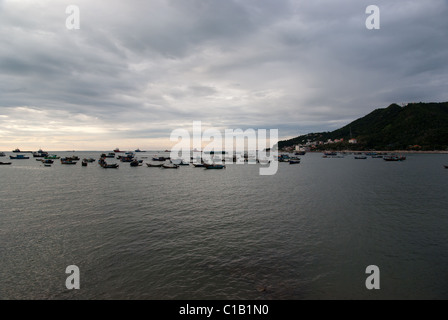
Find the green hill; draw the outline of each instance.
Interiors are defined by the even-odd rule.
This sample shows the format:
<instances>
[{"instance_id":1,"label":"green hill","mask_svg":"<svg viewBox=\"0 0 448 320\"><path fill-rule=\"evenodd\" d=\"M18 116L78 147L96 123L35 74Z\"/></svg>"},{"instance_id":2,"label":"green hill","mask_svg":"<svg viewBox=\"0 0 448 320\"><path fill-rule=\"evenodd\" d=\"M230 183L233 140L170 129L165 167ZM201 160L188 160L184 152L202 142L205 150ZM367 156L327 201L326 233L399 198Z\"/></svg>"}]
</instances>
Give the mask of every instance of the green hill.
<instances>
[{"instance_id":1,"label":"green hill","mask_svg":"<svg viewBox=\"0 0 448 320\"><path fill-rule=\"evenodd\" d=\"M315 149L328 149L330 148L340 150L344 149L361 150L407 150L411 149L426 150L447 150L448 146L448 102L438 103L423 103L411 103L403 107L393 104L386 108L378 109L363 117L354 121L347 125L341 128L331 132L312 133L287 140L279 141L279 149L299 144L304 144L308 141L320 141L325 142L329 139L333 140L338 139L344 139L344 142L321 145L317 145ZM358 140L356 145L347 143L351 136Z\"/></svg>"}]
</instances>

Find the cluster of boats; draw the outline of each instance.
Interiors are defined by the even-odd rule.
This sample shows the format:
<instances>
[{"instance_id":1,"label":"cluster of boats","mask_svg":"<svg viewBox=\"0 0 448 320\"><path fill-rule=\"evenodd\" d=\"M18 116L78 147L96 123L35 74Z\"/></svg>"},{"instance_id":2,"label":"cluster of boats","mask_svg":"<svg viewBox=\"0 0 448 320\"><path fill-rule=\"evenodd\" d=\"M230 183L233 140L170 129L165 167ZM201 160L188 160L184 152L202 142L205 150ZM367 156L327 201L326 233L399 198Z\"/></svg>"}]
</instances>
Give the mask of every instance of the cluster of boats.
<instances>
[{"instance_id":1,"label":"cluster of boats","mask_svg":"<svg viewBox=\"0 0 448 320\"><path fill-rule=\"evenodd\" d=\"M197 159L197 161L193 161L193 156L190 162L181 159L173 160L169 157L163 156L155 156L151 158L152 163L146 163L146 167L154 167L170 169L176 169L182 166L190 166L208 169L222 169L227 167L223 164L210 163L210 160ZM62 158L54 154L50 154L40 149L36 152L24 151L20 151L18 148L12 151L17 155L9 155L10 160L27 160L31 157L19 153L31 153L37 161L41 161L44 166L51 167L55 160L60 159L61 164L66 165L76 165L80 158L74 155ZM125 152L116 148L113 152L101 154L98 164L103 168L119 168L119 164L115 163L107 163L105 159L116 159L124 163L129 163L131 167L138 167L143 165L143 159L137 159L134 152ZM381 158L385 161L402 161L406 160L406 156L394 154L371 152L354 152L354 159ZM301 160L297 155L302 155L306 152L295 152L293 157L289 154L279 154L277 160L280 162L285 162L291 164L299 164ZM323 153L323 158L344 158L348 153L345 152L339 153L332 151L328 151ZM250 159L246 156L240 161L264 164L269 164L270 160ZM82 161L82 166L86 166L90 163L97 161L92 158L84 158ZM217 158L219 163L225 163L226 161L237 162L235 155L233 158L227 159ZM0 162L0 165L11 165L13 162ZM0 152L0 157L6 157L5 152ZM135 152L145 152L138 149ZM448 169L448 165L444 165L444 168Z\"/></svg>"},{"instance_id":2,"label":"cluster of boats","mask_svg":"<svg viewBox=\"0 0 448 320\"><path fill-rule=\"evenodd\" d=\"M281 162L288 162L290 164L299 164L300 162L300 158L294 156L290 156L287 154L282 154L278 155L278 161ZM296 153L297 155L297 152Z\"/></svg>"},{"instance_id":3,"label":"cluster of boats","mask_svg":"<svg viewBox=\"0 0 448 320\"><path fill-rule=\"evenodd\" d=\"M383 153L369 152L363 153L359 152L355 152L357 153L354 153L354 159L360 160L364 160L368 158L369 157L374 158L378 158L382 159L386 161L402 161L406 160L406 156L400 155ZM332 152L324 152L323 156L321 157L326 158L344 158L347 153L345 152L341 153L343 154L338 154L337 152L330 151Z\"/></svg>"}]
</instances>

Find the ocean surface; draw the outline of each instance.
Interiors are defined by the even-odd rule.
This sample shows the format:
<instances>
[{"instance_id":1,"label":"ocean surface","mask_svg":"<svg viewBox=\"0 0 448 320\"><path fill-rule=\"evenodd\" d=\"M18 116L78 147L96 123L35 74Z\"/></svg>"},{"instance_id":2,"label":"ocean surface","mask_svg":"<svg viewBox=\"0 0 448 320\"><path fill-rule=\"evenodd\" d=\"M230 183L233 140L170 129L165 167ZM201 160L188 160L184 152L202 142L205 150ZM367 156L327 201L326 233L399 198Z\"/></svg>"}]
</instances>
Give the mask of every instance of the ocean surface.
<instances>
[{"instance_id":1,"label":"ocean surface","mask_svg":"<svg viewBox=\"0 0 448 320\"><path fill-rule=\"evenodd\" d=\"M0 166L0 299L274 299L448 299L448 168L448 155L409 154L404 162L388 162L378 159L355 160L353 154L341 158L322 158L322 154L306 153L299 164L280 163L277 175L259 176L259 164L234 164L221 171L184 166L176 170L142 167L130 167L128 163L120 163L119 169L104 169L94 162L86 167L63 165L58 161L51 167L45 167L30 156L30 160L9 160L9 156L0 158L4 162L13 162L12 166ZM365 284L368 265L377 265L380 270L380 290L367 290ZM80 268L80 290L68 290L64 284L68 276L65 271L70 264ZM75 152L80 158L91 157L98 159L101 152ZM145 162L150 162L154 152L137 154ZM61 156L72 155L67 152L55 152Z\"/></svg>"}]
</instances>

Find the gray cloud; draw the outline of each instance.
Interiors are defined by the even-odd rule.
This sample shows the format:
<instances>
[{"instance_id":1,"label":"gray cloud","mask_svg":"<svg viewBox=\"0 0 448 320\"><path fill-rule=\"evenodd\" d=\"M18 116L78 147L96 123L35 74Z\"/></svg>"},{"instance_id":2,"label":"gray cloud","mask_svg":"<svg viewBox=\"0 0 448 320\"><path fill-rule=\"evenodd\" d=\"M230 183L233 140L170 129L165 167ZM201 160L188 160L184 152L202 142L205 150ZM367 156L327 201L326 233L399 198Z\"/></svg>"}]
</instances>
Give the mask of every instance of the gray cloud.
<instances>
[{"instance_id":1,"label":"gray cloud","mask_svg":"<svg viewBox=\"0 0 448 320\"><path fill-rule=\"evenodd\" d=\"M147 148L159 146L164 137L168 141L171 130L189 125L195 119L213 126L233 128L279 128L282 138L312 131L332 130L373 110L394 102L425 101L446 101L448 46L445 33L448 28L448 4L443 0L375 1L381 10L381 30L367 30L364 25L368 1L348 0L335 1L239 0L189 0L77 1L81 12L81 30L65 29L66 8L72 1L0 1L0 150L28 144L29 148L51 142L55 147L63 143L53 137L61 135L72 140L76 149L112 147L121 142L136 147Z\"/></svg>"}]
</instances>

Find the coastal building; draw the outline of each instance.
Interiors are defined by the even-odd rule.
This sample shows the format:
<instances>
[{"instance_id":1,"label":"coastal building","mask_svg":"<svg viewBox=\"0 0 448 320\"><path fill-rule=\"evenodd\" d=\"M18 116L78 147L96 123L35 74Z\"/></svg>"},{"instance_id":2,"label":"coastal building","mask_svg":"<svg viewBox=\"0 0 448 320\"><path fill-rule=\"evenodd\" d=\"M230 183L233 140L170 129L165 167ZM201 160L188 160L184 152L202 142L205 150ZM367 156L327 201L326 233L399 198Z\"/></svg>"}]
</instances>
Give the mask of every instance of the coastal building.
<instances>
[{"instance_id":1,"label":"coastal building","mask_svg":"<svg viewBox=\"0 0 448 320\"><path fill-rule=\"evenodd\" d=\"M357 139L351 138L353 139L349 139L349 143L352 144L357 144Z\"/></svg>"}]
</instances>

